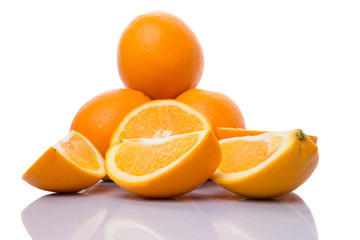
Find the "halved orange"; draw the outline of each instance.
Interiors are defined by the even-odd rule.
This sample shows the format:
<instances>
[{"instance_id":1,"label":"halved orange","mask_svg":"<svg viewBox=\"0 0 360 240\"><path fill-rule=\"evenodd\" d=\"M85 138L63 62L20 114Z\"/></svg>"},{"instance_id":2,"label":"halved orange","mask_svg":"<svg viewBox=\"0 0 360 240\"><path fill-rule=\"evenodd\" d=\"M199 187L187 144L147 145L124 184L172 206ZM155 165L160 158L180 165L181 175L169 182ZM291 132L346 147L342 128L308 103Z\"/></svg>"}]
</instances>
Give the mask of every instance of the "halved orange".
<instances>
[{"instance_id":1,"label":"halved orange","mask_svg":"<svg viewBox=\"0 0 360 240\"><path fill-rule=\"evenodd\" d=\"M104 161L102 156L89 140L79 133L72 130L66 137L51 147L26 171L22 178L31 185L40 189L55 192L76 192L87 188L95 184L106 175L104 167Z\"/></svg>"},{"instance_id":2,"label":"halved orange","mask_svg":"<svg viewBox=\"0 0 360 240\"><path fill-rule=\"evenodd\" d=\"M113 134L110 143L110 147L121 139L140 138L161 138L203 130L211 128L210 124L206 117L199 112L188 105L175 100L156 100L144 104L138 107L126 115Z\"/></svg>"},{"instance_id":3,"label":"halved orange","mask_svg":"<svg viewBox=\"0 0 360 240\"><path fill-rule=\"evenodd\" d=\"M266 131L248 130L240 128L233 128L221 127L217 127L215 132L214 132L219 141L220 140L228 138L237 137L250 136L254 136L259 135L264 133L268 133L270 131ZM307 135L310 139L312 141L316 144L317 144L318 137L317 136Z\"/></svg>"},{"instance_id":4,"label":"halved orange","mask_svg":"<svg viewBox=\"0 0 360 240\"><path fill-rule=\"evenodd\" d=\"M161 198L166 197L170 197L186 193L194 189L207 180L213 174L220 163L221 159L221 152L219 144L211 129L189 133L154 139L144 138L124 140L117 143L110 148L106 155L105 162L105 166L108 176L116 183L127 191L143 196Z\"/></svg>"},{"instance_id":5,"label":"halved orange","mask_svg":"<svg viewBox=\"0 0 360 240\"><path fill-rule=\"evenodd\" d=\"M222 152L222 161L218 169L212 177L212 180L229 190L240 195L253 198L270 198L286 194L294 190L306 181L317 167L319 158L318 149L315 143L311 141L300 129L290 131L267 133L255 136L238 137L220 140L220 144Z\"/></svg>"}]
</instances>

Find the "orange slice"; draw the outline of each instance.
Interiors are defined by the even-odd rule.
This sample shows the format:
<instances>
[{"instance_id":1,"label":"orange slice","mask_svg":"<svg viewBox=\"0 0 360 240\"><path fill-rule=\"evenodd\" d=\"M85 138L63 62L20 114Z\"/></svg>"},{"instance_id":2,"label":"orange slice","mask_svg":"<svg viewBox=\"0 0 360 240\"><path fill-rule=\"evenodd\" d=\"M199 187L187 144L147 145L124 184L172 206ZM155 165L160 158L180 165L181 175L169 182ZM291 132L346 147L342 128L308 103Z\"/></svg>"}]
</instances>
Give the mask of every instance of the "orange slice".
<instances>
[{"instance_id":1,"label":"orange slice","mask_svg":"<svg viewBox=\"0 0 360 240\"><path fill-rule=\"evenodd\" d=\"M268 133L268 131L264 131L248 130L240 128L231 128L221 127L217 127L216 130L215 134L219 141L220 140L228 138L237 137L250 136L254 136L259 135L264 133ZM318 137L316 136L307 135L310 139L312 141L316 144L317 144Z\"/></svg>"},{"instance_id":2,"label":"orange slice","mask_svg":"<svg viewBox=\"0 0 360 240\"><path fill-rule=\"evenodd\" d=\"M286 194L294 190L306 181L317 167L319 156L317 147L300 129L283 132L279 132L267 133L255 136L238 137L220 140L220 144L222 152L222 161L218 169L211 179L225 188L235 193L245 196L255 198L270 198Z\"/></svg>"},{"instance_id":3,"label":"orange slice","mask_svg":"<svg viewBox=\"0 0 360 240\"><path fill-rule=\"evenodd\" d=\"M95 184L106 175L104 167L104 161L102 156L89 140L79 133L71 131L66 137L48 149L25 173L22 178L31 185L40 189L55 192L76 192L87 188Z\"/></svg>"},{"instance_id":4,"label":"orange slice","mask_svg":"<svg viewBox=\"0 0 360 240\"><path fill-rule=\"evenodd\" d=\"M110 144L111 146L121 139L138 138L161 138L203 130L211 128L209 121L199 112L188 105L175 100L156 100L144 104L135 109L125 116L124 118L113 134Z\"/></svg>"},{"instance_id":5,"label":"orange slice","mask_svg":"<svg viewBox=\"0 0 360 240\"><path fill-rule=\"evenodd\" d=\"M106 155L105 162L105 166L108 176L121 187L128 191L139 195L158 198L175 196L191 191L207 180L213 174L220 163L221 159L221 152L219 144L214 134L210 129L206 130L167 137L160 139L146 139L144 138L125 140L114 145L110 148Z\"/></svg>"}]
</instances>

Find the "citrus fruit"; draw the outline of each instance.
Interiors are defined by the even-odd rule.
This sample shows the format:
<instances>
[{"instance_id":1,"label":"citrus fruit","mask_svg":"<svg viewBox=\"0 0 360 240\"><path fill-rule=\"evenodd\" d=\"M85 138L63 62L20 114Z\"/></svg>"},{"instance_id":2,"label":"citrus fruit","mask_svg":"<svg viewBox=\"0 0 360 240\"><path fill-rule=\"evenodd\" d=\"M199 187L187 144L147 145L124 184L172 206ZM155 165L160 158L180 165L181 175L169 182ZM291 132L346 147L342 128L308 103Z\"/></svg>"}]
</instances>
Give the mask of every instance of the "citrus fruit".
<instances>
[{"instance_id":1,"label":"citrus fruit","mask_svg":"<svg viewBox=\"0 0 360 240\"><path fill-rule=\"evenodd\" d=\"M123 83L127 87L141 91L153 99L167 99L174 98L178 95L187 90L196 87L202 75L204 63L203 53L200 44L192 30L180 19L173 15L163 12L151 12L137 17L129 24L122 34L119 41L117 57L119 74Z\"/></svg>"},{"instance_id":2,"label":"citrus fruit","mask_svg":"<svg viewBox=\"0 0 360 240\"><path fill-rule=\"evenodd\" d=\"M240 195L253 198L270 198L286 194L294 190L306 181L310 176L317 166L319 157L317 145L312 142L300 129L283 132L266 133L255 136L238 137L220 140L220 144L222 152L222 161L218 169L212 177L212 180L229 190Z\"/></svg>"},{"instance_id":3,"label":"citrus fruit","mask_svg":"<svg viewBox=\"0 0 360 240\"><path fill-rule=\"evenodd\" d=\"M105 166L108 176L116 183L127 191L143 196L161 198L166 197L170 197L186 193L191 191L203 183L213 174L220 163L221 159L221 151L217 140L210 128L206 130L155 139L143 138L123 140L110 147L105 159Z\"/></svg>"},{"instance_id":4,"label":"citrus fruit","mask_svg":"<svg viewBox=\"0 0 360 240\"><path fill-rule=\"evenodd\" d=\"M104 160L99 152L88 139L75 131L71 131L68 135L50 148L26 171L22 178L31 185L40 189L55 192L76 192L88 188L96 183L105 176Z\"/></svg>"},{"instance_id":5,"label":"citrus fruit","mask_svg":"<svg viewBox=\"0 0 360 240\"><path fill-rule=\"evenodd\" d=\"M246 129L236 128L230 128L218 127L214 132L219 141L223 139L237 137L250 136L254 136L259 135L264 133L268 133L268 131L247 130ZM317 144L318 138L317 136L307 135L310 139L312 141L316 144Z\"/></svg>"},{"instance_id":6,"label":"citrus fruit","mask_svg":"<svg viewBox=\"0 0 360 240\"><path fill-rule=\"evenodd\" d=\"M90 140L104 157L108 148L111 137L114 131L126 114L136 107L146 102L150 101L150 98L138 91L130 89L117 89L104 92L96 96L83 105L78 111L74 118L71 126L71 130L74 130L82 134Z\"/></svg>"},{"instance_id":7,"label":"citrus fruit","mask_svg":"<svg viewBox=\"0 0 360 240\"><path fill-rule=\"evenodd\" d=\"M115 131L111 139L110 145L115 144L119 139L140 138L162 138L170 136L204 130L212 127L206 118L206 117L194 109L185 104L175 100L155 100L144 104L136 108L124 117L122 121Z\"/></svg>"},{"instance_id":8,"label":"citrus fruit","mask_svg":"<svg viewBox=\"0 0 360 240\"><path fill-rule=\"evenodd\" d=\"M203 114L208 118L213 128L214 134L216 131L216 127L244 128L245 128L245 123L244 118L239 108L235 102L231 99L222 93L204 90L198 89L192 89L183 93L176 98L176 100L183 102L187 104L196 109Z\"/></svg>"}]
</instances>

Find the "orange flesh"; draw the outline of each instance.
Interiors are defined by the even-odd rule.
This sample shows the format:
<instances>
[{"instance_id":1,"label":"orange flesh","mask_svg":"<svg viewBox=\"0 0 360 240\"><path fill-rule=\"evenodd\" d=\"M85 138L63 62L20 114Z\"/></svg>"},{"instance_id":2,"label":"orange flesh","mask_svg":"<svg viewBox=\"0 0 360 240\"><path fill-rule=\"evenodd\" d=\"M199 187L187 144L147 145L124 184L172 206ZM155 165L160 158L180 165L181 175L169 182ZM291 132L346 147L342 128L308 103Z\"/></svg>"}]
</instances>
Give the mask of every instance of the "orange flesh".
<instances>
[{"instance_id":1,"label":"orange flesh","mask_svg":"<svg viewBox=\"0 0 360 240\"><path fill-rule=\"evenodd\" d=\"M222 154L222 161L219 167L219 170L224 173L232 173L249 170L260 164L270 157L280 146L284 139L280 136L275 137L271 138L269 142L263 141L265 140L253 141L242 140L230 141L231 142L221 144Z\"/></svg>"},{"instance_id":2,"label":"orange flesh","mask_svg":"<svg viewBox=\"0 0 360 240\"><path fill-rule=\"evenodd\" d=\"M117 158L115 160L116 166L122 171L131 175L140 176L152 173L162 168L167 166L182 156L192 148L197 142L199 136L196 134L191 134L180 138L175 138L166 142L155 144L146 144L142 142L142 140L126 142L122 144L124 144L116 154Z\"/></svg>"},{"instance_id":3,"label":"orange flesh","mask_svg":"<svg viewBox=\"0 0 360 240\"><path fill-rule=\"evenodd\" d=\"M124 139L133 138L162 138L174 135L182 134L202 130L204 129L204 124L197 116L190 113L177 106L162 105L156 106L143 110L134 116L123 128L119 137ZM173 119L178 119L178 121L174 122Z\"/></svg>"},{"instance_id":4,"label":"orange flesh","mask_svg":"<svg viewBox=\"0 0 360 240\"><path fill-rule=\"evenodd\" d=\"M75 134L74 133L67 141L63 142L60 143L61 149L54 149L56 150L60 150L62 155L63 155L77 165L84 168L92 170L97 170L100 168L99 164L97 160L96 154L92 148L79 136Z\"/></svg>"},{"instance_id":5,"label":"orange flesh","mask_svg":"<svg viewBox=\"0 0 360 240\"><path fill-rule=\"evenodd\" d=\"M222 140L223 139L237 137L250 136L254 136L259 135L264 133L268 133L268 131L263 131L249 130L238 128L217 128L215 132L218 139L218 140ZM316 145L317 143L318 138L317 136L307 135Z\"/></svg>"}]
</instances>

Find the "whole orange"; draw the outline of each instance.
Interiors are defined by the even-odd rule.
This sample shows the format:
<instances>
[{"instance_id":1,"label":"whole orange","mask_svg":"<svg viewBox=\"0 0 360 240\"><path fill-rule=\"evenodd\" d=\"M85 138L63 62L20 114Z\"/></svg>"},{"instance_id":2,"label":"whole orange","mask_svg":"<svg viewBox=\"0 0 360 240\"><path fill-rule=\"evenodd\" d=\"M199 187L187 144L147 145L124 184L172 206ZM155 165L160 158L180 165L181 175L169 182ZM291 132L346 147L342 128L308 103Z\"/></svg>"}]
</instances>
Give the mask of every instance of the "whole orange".
<instances>
[{"instance_id":1,"label":"whole orange","mask_svg":"<svg viewBox=\"0 0 360 240\"><path fill-rule=\"evenodd\" d=\"M78 111L74 118L71 126L71 130L74 130L82 134L91 141L98 150L104 156L109 147L110 140L113 133L125 115L133 109L138 106L151 100L151 99L141 92L131 89L117 89L104 92L96 96L83 105Z\"/></svg>"},{"instance_id":2,"label":"whole orange","mask_svg":"<svg viewBox=\"0 0 360 240\"><path fill-rule=\"evenodd\" d=\"M162 12L151 12L137 17L129 24L122 34L119 41L117 56L119 73L122 81L126 87L142 91L147 95L153 99L165 99L174 98L186 90L196 87L203 73L204 61L202 48L197 38L190 28L180 19L170 14Z\"/></svg>"},{"instance_id":3,"label":"whole orange","mask_svg":"<svg viewBox=\"0 0 360 240\"><path fill-rule=\"evenodd\" d=\"M203 114L208 118L213 128L214 132L216 132L216 127L243 128L245 128L245 121L240 109L234 101L222 93L204 90L198 89L192 89L183 93L176 98L176 100L183 102L191 106L196 109Z\"/></svg>"}]
</instances>

